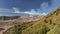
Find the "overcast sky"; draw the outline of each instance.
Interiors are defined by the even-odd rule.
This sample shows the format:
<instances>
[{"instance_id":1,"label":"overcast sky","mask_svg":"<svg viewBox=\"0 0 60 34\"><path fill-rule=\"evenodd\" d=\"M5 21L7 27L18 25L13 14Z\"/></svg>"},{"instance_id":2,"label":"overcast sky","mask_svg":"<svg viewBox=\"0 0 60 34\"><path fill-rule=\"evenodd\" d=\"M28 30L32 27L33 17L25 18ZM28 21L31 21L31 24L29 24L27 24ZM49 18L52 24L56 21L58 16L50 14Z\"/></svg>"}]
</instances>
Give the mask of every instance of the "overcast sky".
<instances>
[{"instance_id":1,"label":"overcast sky","mask_svg":"<svg viewBox=\"0 0 60 34\"><path fill-rule=\"evenodd\" d=\"M34 15L46 15L52 11L54 9L60 6L60 0L0 0L0 16L21 16Z\"/></svg>"}]
</instances>

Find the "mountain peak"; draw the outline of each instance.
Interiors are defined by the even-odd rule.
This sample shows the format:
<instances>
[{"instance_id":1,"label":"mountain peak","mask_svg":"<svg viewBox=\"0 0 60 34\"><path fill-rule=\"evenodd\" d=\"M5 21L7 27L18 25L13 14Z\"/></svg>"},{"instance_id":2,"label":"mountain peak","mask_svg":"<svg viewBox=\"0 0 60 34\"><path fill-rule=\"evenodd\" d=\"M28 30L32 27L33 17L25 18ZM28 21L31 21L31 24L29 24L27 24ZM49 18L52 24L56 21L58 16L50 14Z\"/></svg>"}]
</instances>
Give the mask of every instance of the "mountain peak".
<instances>
[{"instance_id":1,"label":"mountain peak","mask_svg":"<svg viewBox=\"0 0 60 34\"><path fill-rule=\"evenodd\" d=\"M47 16L57 15L60 14L60 6L55 9L49 14Z\"/></svg>"},{"instance_id":2,"label":"mountain peak","mask_svg":"<svg viewBox=\"0 0 60 34\"><path fill-rule=\"evenodd\" d=\"M60 11L60 5L59 7L55 9L52 13L54 14L55 13L59 13Z\"/></svg>"}]
</instances>

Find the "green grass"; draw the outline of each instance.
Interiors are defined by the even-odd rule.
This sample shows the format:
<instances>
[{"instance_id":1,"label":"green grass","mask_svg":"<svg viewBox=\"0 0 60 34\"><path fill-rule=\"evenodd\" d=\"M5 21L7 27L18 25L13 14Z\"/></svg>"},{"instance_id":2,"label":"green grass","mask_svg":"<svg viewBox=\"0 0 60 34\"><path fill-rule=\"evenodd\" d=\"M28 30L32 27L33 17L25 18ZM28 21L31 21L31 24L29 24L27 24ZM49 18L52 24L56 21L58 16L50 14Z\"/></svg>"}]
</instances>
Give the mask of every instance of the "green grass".
<instances>
[{"instance_id":1,"label":"green grass","mask_svg":"<svg viewBox=\"0 0 60 34\"><path fill-rule=\"evenodd\" d=\"M46 34L60 34L60 24L58 25L57 25Z\"/></svg>"}]
</instances>

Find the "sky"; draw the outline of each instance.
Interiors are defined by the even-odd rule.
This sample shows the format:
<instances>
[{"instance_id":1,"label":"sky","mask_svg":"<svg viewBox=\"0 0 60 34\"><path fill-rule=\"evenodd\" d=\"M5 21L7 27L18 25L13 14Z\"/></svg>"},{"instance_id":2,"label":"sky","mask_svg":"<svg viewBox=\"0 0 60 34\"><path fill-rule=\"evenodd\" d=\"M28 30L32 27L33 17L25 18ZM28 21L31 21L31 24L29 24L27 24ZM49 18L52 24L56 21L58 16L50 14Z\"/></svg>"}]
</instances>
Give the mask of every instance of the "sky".
<instances>
[{"instance_id":1,"label":"sky","mask_svg":"<svg viewBox=\"0 0 60 34\"><path fill-rule=\"evenodd\" d=\"M48 14L56 8L60 6L60 0L0 0L0 16L30 16L39 15L39 16L43 15L47 15Z\"/></svg>"}]
</instances>

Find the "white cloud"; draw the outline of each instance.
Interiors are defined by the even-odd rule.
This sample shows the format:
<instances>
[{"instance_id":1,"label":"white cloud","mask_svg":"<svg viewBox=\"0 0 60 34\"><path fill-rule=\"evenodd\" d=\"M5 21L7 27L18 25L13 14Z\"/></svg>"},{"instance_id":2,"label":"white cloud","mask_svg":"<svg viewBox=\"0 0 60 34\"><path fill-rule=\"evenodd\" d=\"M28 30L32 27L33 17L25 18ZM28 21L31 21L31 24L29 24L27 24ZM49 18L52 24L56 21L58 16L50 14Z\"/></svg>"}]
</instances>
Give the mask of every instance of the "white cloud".
<instances>
[{"instance_id":1,"label":"white cloud","mask_svg":"<svg viewBox=\"0 0 60 34\"><path fill-rule=\"evenodd\" d=\"M27 14L31 16L32 15L46 15L46 13L42 13L40 12L41 10L40 9L34 10L36 9L32 9L29 11L22 11L18 9L20 8L17 8L13 7L12 9L0 8L0 14L1 12L4 13L16 13L23 14Z\"/></svg>"},{"instance_id":2,"label":"white cloud","mask_svg":"<svg viewBox=\"0 0 60 34\"><path fill-rule=\"evenodd\" d=\"M17 8L13 8L15 14L16 13L20 13L19 9Z\"/></svg>"},{"instance_id":3,"label":"white cloud","mask_svg":"<svg viewBox=\"0 0 60 34\"><path fill-rule=\"evenodd\" d=\"M47 13L49 13L55 9L56 8L60 6L60 0L51 0L51 5L49 5L49 2L43 2L40 6L42 10L43 11Z\"/></svg>"},{"instance_id":4,"label":"white cloud","mask_svg":"<svg viewBox=\"0 0 60 34\"><path fill-rule=\"evenodd\" d=\"M38 15L40 13L38 13L33 9L29 10L31 11L26 11L23 13L34 15Z\"/></svg>"},{"instance_id":5,"label":"white cloud","mask_svg":"<svg viewBox=\"0 0 60 34\"><path fill-rule=\"evenodd\" d=\"M46 11L48 8L49 7L48 2L43 2L40 6L42 10L42 11Z\"/></svg>"},{"instance_id":6,"label":"white cloud","mask_svg":"<svg viewBox=\"0 0 60 34\"><path fill-rule=\"evenodd\" d=\"M46 13L37 12L40 10L35 11L35 9L31 9L30 11L24 11L24 12L19 10L18 8L13 8L14 12L12 13L18 13L23 14L34 15L46 15Z\"/></svg>"},{"instance_id":7,"label":"white cloud","mask_svg":"<svg viewBox=\"0 0 60 34\"><path fill-rule=\"evenodd\" d=\"M9 10L10 9L0 8L0 12L8 12Z\"/></svg>"},{"instance_id":8,"label":"white cloud","mask_svg":"<svg viewBox=\"0 0 60 34\"><path fill-rule=\"evenodd\" d=\"M34 9L29 10L31 11L25 11L24 13L31 15L46 15L46 13L42 13L37 11L39 10L35 11Z\"/></svg>"},{"instance_id":9,"label":"white cloud","mask_svg":"<svg viewBox=\"0 0 60 34\"><path fill-rule=\"evenodd\" d=\"M0 8L0 12L5 13L9 12L9 13L13 11L12 9Z\"/></svg>"}]
</instances>

